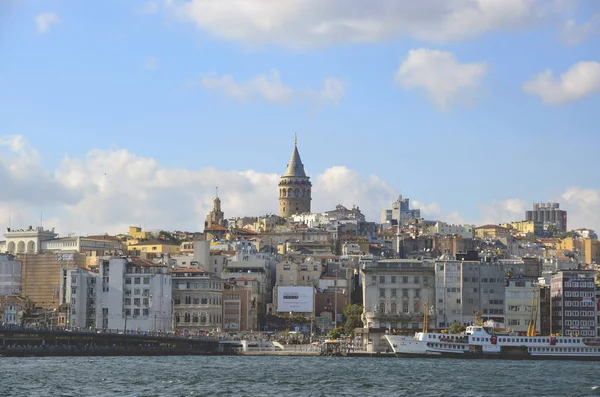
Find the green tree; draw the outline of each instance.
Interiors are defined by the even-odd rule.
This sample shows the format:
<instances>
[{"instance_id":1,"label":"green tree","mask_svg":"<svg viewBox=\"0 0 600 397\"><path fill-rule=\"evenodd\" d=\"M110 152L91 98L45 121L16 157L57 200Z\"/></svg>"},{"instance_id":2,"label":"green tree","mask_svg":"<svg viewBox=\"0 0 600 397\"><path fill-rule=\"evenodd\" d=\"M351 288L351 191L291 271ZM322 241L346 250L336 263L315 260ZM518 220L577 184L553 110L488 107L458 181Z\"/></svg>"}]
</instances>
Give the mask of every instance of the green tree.
<instances>
[{"instance_id":1,"label":"green tree","mask_svg":"<svg viewBox=\"0 0 600 397\"><path fill-rule=\"evenodd\" d=\"M354 335L354 331L355 329L363 326L362 319L361 321L361 316L363 312L363 308L361 305L353 304L352 305L348 305L344 308L343 315L345 320L345 324L344 329L346 334L350 335Z\"/></svg>"},{"instance_id":2,"label":"green tree","mask_svg":"<svg viewBox=\"0 0 600 397\"><path fill-rule=\"evenodd\" d=\"M330 331L329 334L328 334L331 339L338 339L342 336L343 332L343 329L341 328L335 328Z\"/></svg>"},{"instance_id":3,"label":"green tree","mask_svg":"<svg viewBox=\"0 0 600 397\"><path fill-rule=\"evenodd\" d=\"M458 334L464 331L465 331L466 327L462 325L457 322L455 322L449 327L448 332L448 333L453 334Z\"/></svg>"}]
</instances>

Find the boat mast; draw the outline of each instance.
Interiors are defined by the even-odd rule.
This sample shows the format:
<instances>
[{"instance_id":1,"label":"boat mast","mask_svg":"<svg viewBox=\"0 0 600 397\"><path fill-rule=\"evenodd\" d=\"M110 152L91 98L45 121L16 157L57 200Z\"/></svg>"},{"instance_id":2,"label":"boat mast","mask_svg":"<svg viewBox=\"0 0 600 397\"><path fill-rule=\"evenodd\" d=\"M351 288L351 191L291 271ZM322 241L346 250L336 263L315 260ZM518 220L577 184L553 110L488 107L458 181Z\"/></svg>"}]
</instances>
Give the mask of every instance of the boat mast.
<instances>
[{"instance_id":1,"label":"boat mast","mask_svg":"<svg viewBox=\"0 0 600 397\"><path fill-rule=\"evenodd\" d=\"M428 331L428 302L425 302L424 305L423 324L423 333L427 333Z\"/></svg>"}]
</instances>

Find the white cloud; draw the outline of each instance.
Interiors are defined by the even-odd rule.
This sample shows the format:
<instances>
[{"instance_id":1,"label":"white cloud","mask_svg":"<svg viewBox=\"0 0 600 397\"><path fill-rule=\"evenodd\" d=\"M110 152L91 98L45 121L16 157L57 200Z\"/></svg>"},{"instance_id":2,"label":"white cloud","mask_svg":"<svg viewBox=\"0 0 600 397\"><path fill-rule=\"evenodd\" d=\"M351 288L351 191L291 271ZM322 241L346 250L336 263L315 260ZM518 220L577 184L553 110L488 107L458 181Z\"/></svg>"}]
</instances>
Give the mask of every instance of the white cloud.
<instances>
[{"instance_id":1,"label":"white cloud","mask_svg":"<svg viewBox=\"0 0 600 397\"><path fill-rule=\"evenodd\" d=\"M46 33L51 27L51 26L59 24L61 22L57 14L52 12L47 12L45 13L41 13L35 16L35 20L37 31L42 34Z\"/></svg>"},{"instance_id":2,"label":"white cloud","mask_svg":"<svg viewBox=\"0 0 600 397\"><path fill-rule=\"evenodd\" d=\"M564 11L560 0L440 0L418 1L379 0L361 1L335 0L251 0L167 0L170 10L180 20L192 22L200 29L220 38L252 44L275 44L291 47L309 47L340 43L371 42L384 40L397 36L410 36L423 40L438 42L456 41L480 36L486 33L501 30L527 28Z\"/></svg>"},{"instance_id":3,"label":"white cloud","mask_svg":"<svg viewBox=\"0 0 600 397\"><path fill-rule=\"evenodd\" d=\"M421 88L425 90L430 98L442 109L446 109L455 104L463 104L472 102L480 93L480 85L487 68L485 63L461 63L449 52L425 49L410 50L406 58L400 65L395 75L395 82L401 87L407 89Z\"/></svg>"},{"instance_id":4,"label":"white cloud","mask_svg":"<svg viewBox=\"0 0 600 397\"><path fill-rule=\"evenodd\" d=\"M293 94L293 90L281 82L279 73L275 68L267 74L258 75L252 79L238 84L230 75L216 76L206 76L201 79L201 83L204 88L220 92L231 97L242 100L250 99L258 97L270 102L282 102L290 100Z\"/></svg>"},{"instance_id":5,"label":"white cloud","mask_svg":"<svg viewBox=\"0 0 600 397\"><path fill-rule=\"evenodd\" d=\"M600 233L600 189L587 189L576 187L570 187L561 196L561 209L567 210L567 224L569 229L574 229L586 227L593 228Z\"/></svg>"},{"instance_id":6,"label":"white cloud","mask_svg":"<svg viewBox=\"0 0 600 397\"><path fill-rule=\"evenodd\" d=\"M578 24L574 19L570 19L565 22L560 32L560 37L567 45L576 45L582 43L594 34L600 32L600 13L597 13L583 23Z\"/></svg>"},{"instance_id":7,"label":"white cloud","mask_svg":"<svg viewBox=\"0 0 600 397\"><path fill-rule=\"evenodd\" d=\"M158 67L158 62L155 57L150 57L146 59L144 63L144 69L148 71L153 71L157 69Z\"/></svg>"},{"instance_id":8,"label":"white cloud","mask_svg":"<svg viewBox=\"0 0 600 397\"><path fill-rule=\"evenodd\" d=\"M378 221L380 211L389 206L391 202L390 198L397 197L397 190L386 182L375 175L371 175L365 178L355 171L351 170L344 166L334 166L327 169L321 174L317 175L313 180L314 185L313 190L313 211L323 211L331 209L340 204L350 208L355 205L359 207L364 214L372 221Z\"/></svg>"},{"instance_id":9,"label":"white cloud","mask_svg":"<svg viewBox=\"0 0 600 397\"><path fill-rule=\"evenodd\" d=\"M411 207L415 209L420 209L421 213L421 216L427 219L433 219L437 217L441 214L441 209L438 203L434 203L427 204L416 200L412 200Z\"/></svg>"},{"instance_id":10,"label":"white cloud","mask_svg":"<svg viewBox=\"0 0 600 397\"><path fill-rule=\"evenodd\" d=\"M572 66L558 78L554 76L553 72L549 69L539 74L531 80L523 84L523 90L527 93L531 95L539 96L544 103L554 105L561 104L581 99L590 95L600 92L600 62L589 61L587 62L578 62Z\"/></svg>"},{"instance_id":11,"label":"white cloud","mask_svg":"<svg viewBox=\"0 0 600 397\"><path fill-rule=\"evenodd\" d=\"M7 226L10 211L12 227L20 228L40 224L40 212L44 211L44 226L56 228L62 235L73 231L79 234L120 233L126 231L128 225L145 225L149 230L158 228L201 231L206 216L212 207L212 201L217 185L226 217L253 216L278 212L277 189L280 175L276 173L263 173L252 170L223 170L212 168L194 170L164 166L154 159L140 156L123 149L111 150L94 149L81 158L65 158L54 171L43 171L40 154L21 136L0 136L0 183L3 187L3 193L0 197L0 224ZM370 221L378 221L381 209L388 208L399 193L396 187L375 175L364 176L344 166L334 166L313 175L313 211L319 212L331 209L340 204L350 207L357 205ZM514 198L480 206L482 222L467 222L459 213L442 211L439 204L412 200L412 208L421 208L426 219L437 219L452 223L494 223L523 219L526 204L523 200ZM566 190L560 199L561 207L568 210L569 228L588 227L600 230L600 189L585 189L573 187ZM281 159L283 167L287 158Z\"/></svg>"},{"instance_id":12,"label":"white cloud","mask_svg":"<svg viewBox=\"0 0 600 397\"><path fill-rule=\"evenodd\" d=\"M272 69L269 73L259 75L245 82L236 82L232 76L228 75L224 75L220 76L216 75L204 76L200 82L203 88L224 94L229 97L240 100L261 99L270 102L286 102L295 98L306 99L319 104L327 104L338 105L345 92L345 84L339 80L332 78L326 78L321 89L317 90L311 89L294 89L284 84L281 80L280 74L277 69Z\"/></svg>"},{"instance_id":13,"label":"white cloud","mask_svg":"<svg viewBox=\"0 0 600 397\"><path fill-rule=\"evenodd\" d=\"M517 198L510 198L512 199L496 200L488 204L480 205L481 221L477 222L479 224L496 224L521 220L525 219L526 203L525 201Z\"/></svg>"},{"instance_id":14,"label":"white cloud","mask_svg":"<svg viewBox=\"0 0 600 397\"><path fill-rule=\"evenodd\" d=\"M340 80L333 78L327 78L324 80L323 87L319 90L308 90L306 94L306 98L311 101L317 104L324 105L338 105L345 94L346 87L344 82Z\"/></svg>"}]
</instances>

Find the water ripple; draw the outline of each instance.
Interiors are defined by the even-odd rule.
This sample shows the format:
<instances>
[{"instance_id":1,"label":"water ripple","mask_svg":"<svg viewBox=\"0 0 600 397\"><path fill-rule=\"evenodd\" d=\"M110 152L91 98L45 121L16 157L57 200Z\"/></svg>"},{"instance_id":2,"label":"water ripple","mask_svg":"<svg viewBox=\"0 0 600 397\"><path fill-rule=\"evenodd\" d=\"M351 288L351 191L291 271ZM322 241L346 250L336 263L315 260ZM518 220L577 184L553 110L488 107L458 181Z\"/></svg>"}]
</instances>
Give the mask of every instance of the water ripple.
<instances>
[{"instance_id":1,"label":"water ripple","mask_svg":"<svg viewBox=\"0 0 600 397\"><path fill-rule=\"evenodd\" d=\"M0 358L0 372L3 376L0 385L0 396L20 397L57 396L71 397L80 396L121 396L144 397L181 396L232 396L267 397L284 395L301 397L326 396L360 396L369 395L438 397L513 396L585 396L600 395L599 380L600 362L587 362L424 359L376 359L301 357L214 357L116 357L94 358Z\"/></svg>"}]
</instances>

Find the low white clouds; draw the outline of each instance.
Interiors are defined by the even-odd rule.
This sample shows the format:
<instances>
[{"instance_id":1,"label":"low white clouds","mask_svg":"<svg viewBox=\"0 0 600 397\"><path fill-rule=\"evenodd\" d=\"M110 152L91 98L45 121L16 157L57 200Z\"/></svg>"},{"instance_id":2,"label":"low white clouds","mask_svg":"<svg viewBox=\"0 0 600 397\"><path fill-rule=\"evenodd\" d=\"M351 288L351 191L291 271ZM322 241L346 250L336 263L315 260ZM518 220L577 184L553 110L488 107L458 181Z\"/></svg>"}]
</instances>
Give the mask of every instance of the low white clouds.
<instances>
[{"instance_id":1,"label":"low white clouds","mask_svg":"<svg viewBox=\"0 0 600 397\"><path fill-rule=\"evenodd\" d=\"M600 230L600 189L585 189L577 187L570 187L561 196L561 208L567 210L567 221L569 229L585 227L594 228L598 233Z\"/></svg>"},{"instance_id":2,"label":"low white clouds","mask_svg":"<svg viewBox=\"0 0 600 397\"><path fill-rule=\"evenodd\" d=\"M427 93L428 97L442 109L447 109L452 106L462 104L470 104L481 95L481 81L487 70L486 63L460 63L451 52L426 49L416 49L410 51L397 70L395 76L395 83L404 89L424 89Z\"/></svg>"},{"instance_id":3,"label":"low white clouds","mask_svg":"<svg viewBox=\"0 0 600 397\"><path fill-rule=\"evenodd\" d=\"M563 42L569 45L577 45L583 42L593 35L600 32L600 13L597 13L587 20L581 23L577 23L574 19L570 19L565 22L561 30L559 35Z\"/></svg>"},{"instance_id":4,"label":"low white clouds","mask_svg":"<svg viewBox=\"0 0 600 397\"><path fill-rule=\"evenodd\" d=\"M271 102L284 102L290 100L293 94L293 90L281 82L280 75L277 69L272 69L269 73L259 75L247 81L239 83L235 81L233 77L228 75L219 76L215 75L209 76L205 76L201 79L201 83L204 88L220 92L228 96L236 99L243 100L258 98Z\"/></svg>"},{"instance_id":5,"label":"low white clouds","mask_svg":"<svg viewBox=\"0 0 600 397\"><path fill-rule=\"evenodd\" d=\"M278 212L278 173L260 173L253 170L226 170L207 168L196 170L164 166L152 158L139 156L127 150L92 150L81 158L64 158L56 170L46 171L42 168L40 154L21 136L12 136L0 136L0 183L3 187L3 193L0 197L0 224L7 226L9 211L13 227L20 228L39 224L40 210L44 210L44 226L56 227L61 234L72 232L80 234L118 233L125 232L128 225L145 225L149 230L158 228L201 231L206 216L211 209L217 185L226 217L259 215ZM313 211L321 212L332 209L339 203L347 207L358 206L370 221L378 221L381 210L389 207L399 193L397 187L375 175L364 176L344 166L334 166L310 176L313 183ZM515 198L482 205L480 209L480 222L468 222L457 212L445 213L437 202L425 203L419 200L412 200L412 208L421 208L424 218L455 223L495 223L523 219L526 204L522 199ZM569 228L587 227L600 229L600 189L586 189L571 187L560 198L561 208L568 210ZM284 165L287 158L281 158Z\"/></svg>"},{"instance_id":6,"label":"low white clouds","mask_svg":"<svg viewBox=\"0 0 600 397\"><path fill-rule=\"evenodd\" d=\"M280 103L289 101L296 98L309 100L322 104L338 105L345 92L345 88L344 83L336 79L330 78L325 79L321 89L294 89L282 82L280 74L277 69L272 69L268 73L258 75L251 79L243 82L237 82L231 75L211 75L202 77L200 81L203 88L220 93L229 97L239 100L243 100L260 99L269 102Z\"/></svg>"},{"instance_id":7,"label":"low white clouds","mask_svg":"<svg viewBox=\"0 0 600 397\"><path fill-rule=\"evenodd\" d=\"M415 1L381 0L358 1L338 0L251 0L165 0L171 13L181 20L193 23L201 30L220 38L250 44L274 44L295 48L302 48L341 43L376 42L398 36L410 36L422 40L437 42L446 42L474 38L493 31L527 28L562 14L565 10L560 0L441 0Z\"/></svg>"},{"instance_id":8,"label":"low white clouds","mask_svg":"<svg viewBox=\"0 0 600 397\"><path fill-rule=\"evenodd\" d=\"M347 168L346 166L334 166L327 169L322 173L313 178L313 211L324 211L334 208L338 203L350 208L355 205L359 207L364 214L372 221L378 221L380 210L388 207L393 199L391 199L398 196L397 190L386 182L375 175L371 175L365 178L357 172Z\"/></svg>"},{"instance_id":9,"label":"low white clouds","mask_svg":"<svg viewBox=\"0 0 600 397\"><path fill-rule=\"evenodd\" d=\"M576 63L558 77L554 75L553 71L549 69L539 74L529 81L523 84L523 90L530 95L538 96L545 104L556 105L578 100L599 92L600 92L600 62L590 61Z\"/></svg>"},{"instance_id":10,"label":"low white clouds","mask_svg":"<svg viewBox=\"0 0 600 397\"><path fill-rule=\"evenodd\" d=\"M527 203L523 200L518 198L509 198L511 199L500 200L496 200L491 203L482 204L480 207L481 219L478 223L485 224L495 224L523 220L525 216L526 207Z\"/></svg>"},{"instance_id":11,"label":"low white clouds","mask_svg":"<svg viewBox=\"0 0 600 397\"><path fill-rule=\"evenodd\" d=\"M53 12L46 12L44 13L40 13L35 16L35 21L38 33L43 34L49 31L49 30L53 25L57 25L61 22L57 14Z\"/></svg>"}]
</instances>

